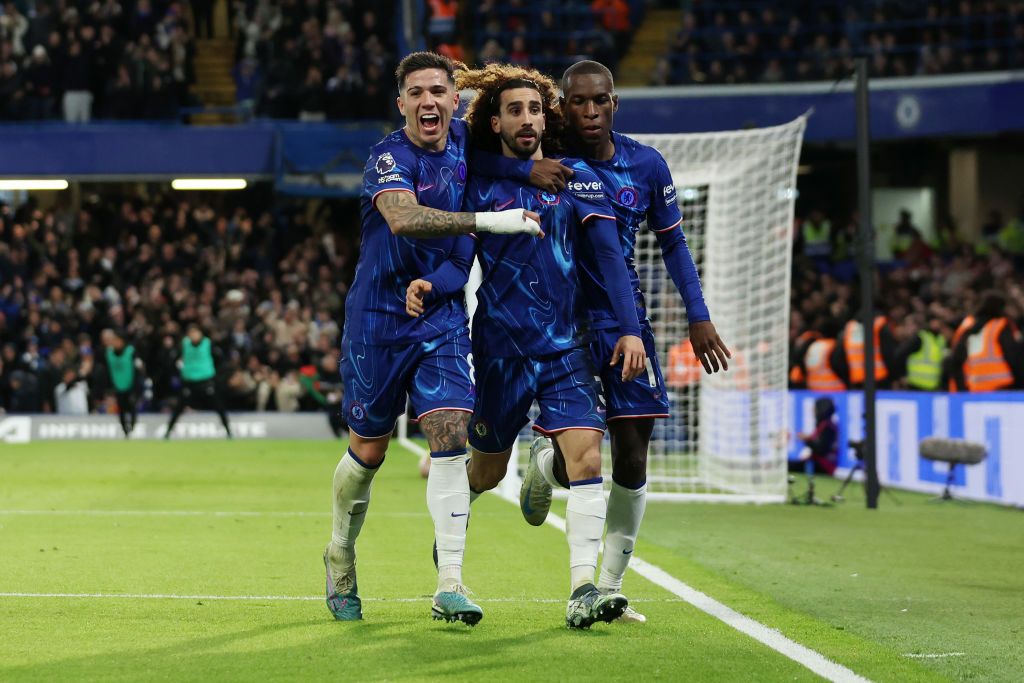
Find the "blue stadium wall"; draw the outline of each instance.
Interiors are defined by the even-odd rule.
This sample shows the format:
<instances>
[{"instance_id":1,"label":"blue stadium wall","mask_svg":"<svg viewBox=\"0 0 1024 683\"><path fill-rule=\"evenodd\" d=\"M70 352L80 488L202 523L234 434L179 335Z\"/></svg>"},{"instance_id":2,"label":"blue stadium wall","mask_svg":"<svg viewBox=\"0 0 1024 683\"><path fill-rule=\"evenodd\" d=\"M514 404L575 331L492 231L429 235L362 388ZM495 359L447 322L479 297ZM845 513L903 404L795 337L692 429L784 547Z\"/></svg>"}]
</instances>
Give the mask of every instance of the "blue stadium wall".
<instances>
[{"instance_id":1,"label":"blue stadium wall","mask_svg":"<svg viewBox=\"0 0 1024 683\"><path fill-rule=\"evenodd\" d=\"M389 124L340 125L269 121L229 127L193 127L175 124L107 123L76 125L49 123L0 126L0 177L56 177L82 180L167 179L184 175L244 177L251 180L273 180L279 193L315 196L357 196L368 148L383 136ZM854 136L854 105L850 82L776 85L722 86L622 90L616 129L633 133L700 132L778 125L813 109L806 135L807 142L851 141ZM873 138L885 140L991 134L1024 130L1024 75L1007 72L983 74L878 80L871 85L871 122Z\"/></svg>"}]
</instances>

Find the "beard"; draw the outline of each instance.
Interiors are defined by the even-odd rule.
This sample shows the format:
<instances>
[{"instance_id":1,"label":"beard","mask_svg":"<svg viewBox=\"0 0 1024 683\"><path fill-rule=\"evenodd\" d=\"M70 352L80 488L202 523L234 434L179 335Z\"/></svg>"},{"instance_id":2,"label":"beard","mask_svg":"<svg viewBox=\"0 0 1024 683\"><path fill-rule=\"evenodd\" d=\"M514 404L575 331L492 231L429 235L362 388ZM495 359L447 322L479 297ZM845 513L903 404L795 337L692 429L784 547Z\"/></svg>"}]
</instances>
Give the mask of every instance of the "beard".
<instances>
[{"instance_id":1,"label":"beard","mask_svg":"<svg viewBox=\"0 0 1024 683\"><path fill-rule=\"evenodd\" d=\"M525 146L518 141L515 134L511 134L501 131L500 134L501 139L516 156L521 159L528 159L534 154L541 144L541 134L538 132L531 145Z\"/></svg>"}]
</instances>

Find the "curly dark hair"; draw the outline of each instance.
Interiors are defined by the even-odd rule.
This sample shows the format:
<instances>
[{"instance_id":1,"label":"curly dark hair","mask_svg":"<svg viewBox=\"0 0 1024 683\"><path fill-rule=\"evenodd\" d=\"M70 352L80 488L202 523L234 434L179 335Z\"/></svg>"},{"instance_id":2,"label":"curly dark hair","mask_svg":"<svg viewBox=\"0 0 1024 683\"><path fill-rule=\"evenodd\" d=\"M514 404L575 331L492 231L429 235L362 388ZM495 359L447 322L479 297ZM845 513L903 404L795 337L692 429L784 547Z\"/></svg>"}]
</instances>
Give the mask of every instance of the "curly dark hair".
<instances>
[{"instance_id":1,"label":"curly dark hair","mask_svg":"<svg viewBox=\"0 0 1024 683\"><path fill-rule=\"evenodd\" d=\"M491 130L490 118L498 115L501 93L508 89L526 87L536 89L541 96L545 120L545 131L542 137L542 149L546 155L561 153L563 149L563 120L559 102L558 87L551 78L536 70L515 65L501 64L492 64L480 69L455 72L456 84L459 90L469 89L477 91L464 117L469 126L474 146L498 154L502 151L500 137Z\"/></svg>"}]
</instances>

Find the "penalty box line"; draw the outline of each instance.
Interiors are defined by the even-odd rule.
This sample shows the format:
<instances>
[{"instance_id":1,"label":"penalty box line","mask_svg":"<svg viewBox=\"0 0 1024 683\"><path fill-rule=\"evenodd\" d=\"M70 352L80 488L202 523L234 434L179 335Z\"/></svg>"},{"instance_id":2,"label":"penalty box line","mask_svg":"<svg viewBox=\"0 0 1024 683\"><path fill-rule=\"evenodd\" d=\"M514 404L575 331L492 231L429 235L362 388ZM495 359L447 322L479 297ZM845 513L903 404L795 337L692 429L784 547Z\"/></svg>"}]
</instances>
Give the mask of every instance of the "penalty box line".
<instances>
[{"instance_id":1,"label":"penalty box line","mask_svg":"<svg viewBox=\"0 0 1024 683\"><path fill-rule=\"evenodd\" d=\"M834 683L870 683L868 679L783 635L780 631L771 628L738 612L690 586L656 566L634 555L628 566L646 579L680 598L685 602L708 614ZM399 443L420 457L429 453L410 439L401 439ZM564 519L550 512L545 522L565 533L566 528ZM503 495L496 489L491 492L518 507L520 503L516 497Z\"/></svg>"}]
</instances>

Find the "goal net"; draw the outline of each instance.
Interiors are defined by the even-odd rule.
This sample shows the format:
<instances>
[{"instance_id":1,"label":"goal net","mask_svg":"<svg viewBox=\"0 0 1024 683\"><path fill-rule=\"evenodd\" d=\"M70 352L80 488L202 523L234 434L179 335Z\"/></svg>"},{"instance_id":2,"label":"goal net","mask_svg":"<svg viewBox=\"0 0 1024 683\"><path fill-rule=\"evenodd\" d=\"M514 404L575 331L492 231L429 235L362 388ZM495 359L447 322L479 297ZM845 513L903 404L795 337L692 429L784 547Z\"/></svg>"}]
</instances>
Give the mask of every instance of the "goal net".
<instances>
[{"instance_id":1,"label":"goal net","mask_svg":"<svg viewBox=\"0 0 1024 683\"><path fill-rule=\"evenodd\" d=\"M806 120L803 116L787 124L769 128L701 134L636 135L636 139L661 151L672 171L688 244L701 276L704 295L717 330L733 354L728 372L709 375L698 369L688 345L688 327L684 304L665 268L656 236L643 228L637 237L636 266L646 299L671 407L671 418L656 420L648 461L649 499L739 502L782 502L786 494L788 334L791 254L797 167ZM503 494L517 495L533 436L528 425L520 435L518 457L502 485ZM605 481L612 480L608 437L603 444ZM471 278L468 304L474 309Z\"/></svg>"},{"instance_id":2,"label":"goal net","mask_svg":"<svg viewBox=\"0 0 1024 683\"><path fill-rule=\"evenodd\" d=\"M696 366L688 342L689 329L683 303L663 264L656 236L643 229L638 236L637 267L670 399L672 417L656 421L649 456L649 488L654 498L768 502L783 501L786 493L788 336L791 254L797 167L806 120L803 116L787 124L770 128L702 134L639 135L635 138L660 150L672 171L688 243L701 276L705 297L717 330L733 354L728 372L708 375Z\"/></svg>"}]
</instances>

